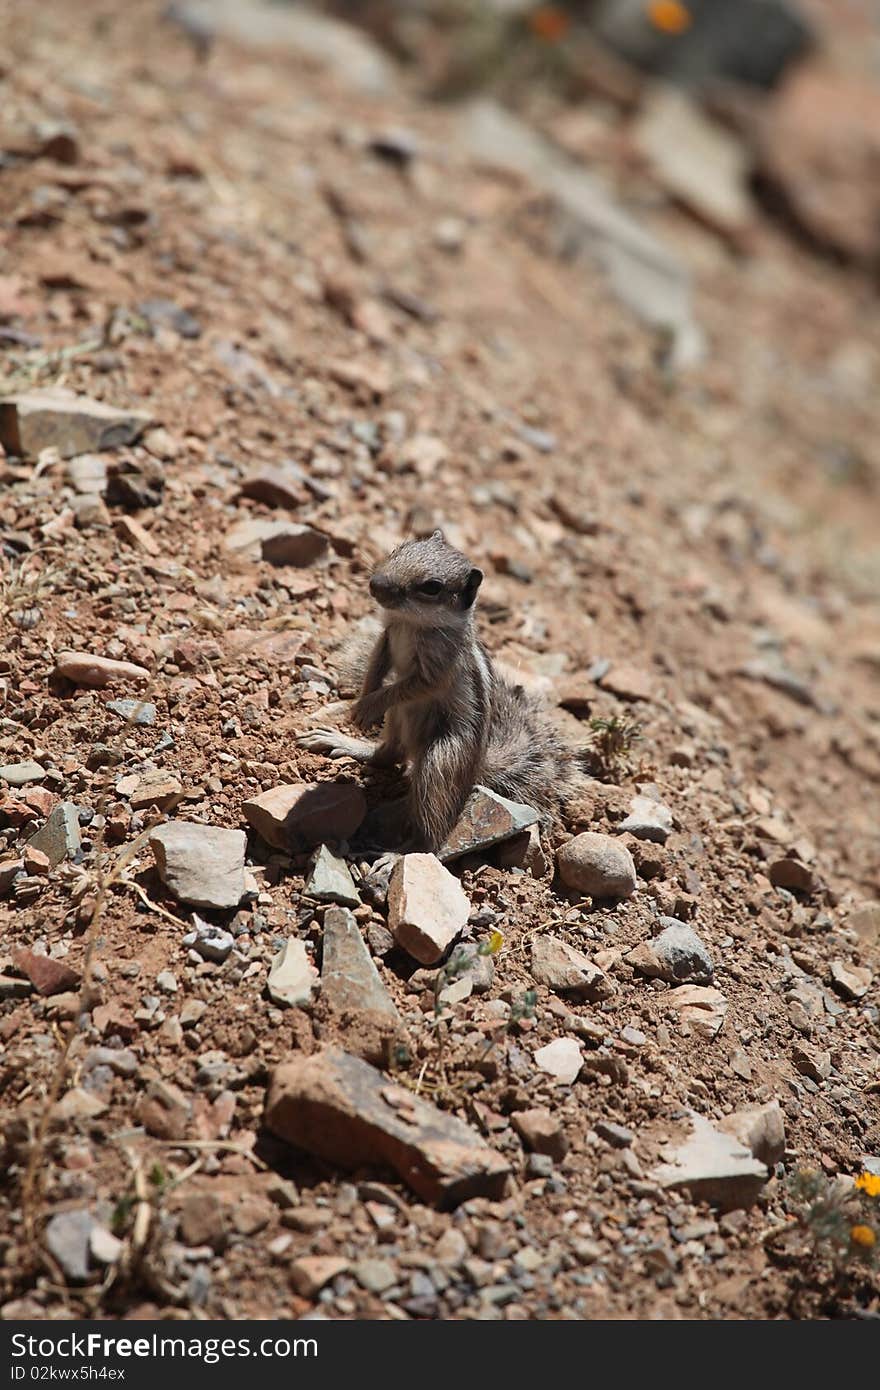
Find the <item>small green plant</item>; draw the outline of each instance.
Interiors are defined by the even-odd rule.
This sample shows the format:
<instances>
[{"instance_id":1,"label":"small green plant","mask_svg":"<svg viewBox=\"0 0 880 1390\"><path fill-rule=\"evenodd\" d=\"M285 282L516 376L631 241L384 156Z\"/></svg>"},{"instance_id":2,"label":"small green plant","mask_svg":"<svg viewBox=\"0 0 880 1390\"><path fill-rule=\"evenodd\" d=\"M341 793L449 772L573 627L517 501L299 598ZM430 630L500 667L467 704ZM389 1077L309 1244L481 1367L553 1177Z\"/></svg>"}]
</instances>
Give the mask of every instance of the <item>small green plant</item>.
<instances>
[{"instance_id":1,"label":"small green plant","mask_svg":"<svg viewBox=\"0 0 880 1390\"><path fill-rule=\"evenodd\" d=\"M827 1259L840 1274L852 1263L876 1265L880 1251L880 1216L875 1199L880 1196L880 1176L865 1172L852 1185L839 1179L830 1180L817 1170L796 1171L788 1180L786 1192L789 1209L802 1234L809 1239L816 1257Z\"/></svg>"},{"instance_id":2,"label":"small green plant","mask_svg":"<svg viewBox=\"0 0 880 1390\"><path fill-rule=\"evenodd\" d=\"M507 1021L508 1029L513 1025L524 1020L530 1020L535 1017L537 998L537 991L528 988L519 999L514 999L511 1005L510 1013Z\"/></svg>"},{"instance_id":3,"label":"small green plant","mask_svg":"<svg viewBox=\"0 0 880 1390\"><path fill-rule=\"evenodd\" d=\"M427 1058L423 1064L415 1087L417 1094L421 1089L428 1066L432 1062L442 1084L446 1084L444 1049L448 1027L452 1014L449 1001L443 999L443 993L473 966L473 951L461 944L453 951L445 965L438 971L434 986L433 1028L436 1051L432 1058ZM503 948L504 938L500 931L494 930L478 944L476 954L483 957L497 954Z\"/></svg>"},{"instance_id":4,"label":"small green plant","mask_svg":"<svg viewBox=\"0 0 880 1390\"><path fill-rule=\"evenodd\" d=\"M589 721L592 737L591 750L599 771L605 775L611 777L617 774L627 765L633 746L641 737L641 726L628 715L619 716L615 715L608 719L597 717Z\"/></svg>"}]
</instances>

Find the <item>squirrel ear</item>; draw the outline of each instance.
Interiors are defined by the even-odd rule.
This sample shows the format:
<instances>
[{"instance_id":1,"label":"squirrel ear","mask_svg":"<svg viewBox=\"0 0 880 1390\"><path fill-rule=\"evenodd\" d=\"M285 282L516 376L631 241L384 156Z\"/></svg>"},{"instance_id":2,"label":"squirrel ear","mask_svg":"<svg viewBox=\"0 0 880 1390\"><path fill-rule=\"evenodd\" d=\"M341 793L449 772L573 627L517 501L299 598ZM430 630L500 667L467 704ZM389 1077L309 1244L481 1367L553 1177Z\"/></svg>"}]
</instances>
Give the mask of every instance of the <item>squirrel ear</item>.
<instances>
[{"instance_id":1,"label":"squirrel ear","mask_svg":"<svg viewBox=\"0 0 880 1390\"><path fill-rule=\"evenodd\" d=\"M463 607L470 608L473 604L478 590L484 578L483 572L477 568L471 568L463 590L462 595Z\"/></svg>"},{"instance_id":2,"label":"squirrel ear","mask_svg":"<svg viewBox=\"0 0 880 1390\"><path fill-rule=\"evenodd\" d=\"M445 537L441 528L436 528L432 534L431 539L442 543L445 542Z\"/></svg>"}]
</instances>

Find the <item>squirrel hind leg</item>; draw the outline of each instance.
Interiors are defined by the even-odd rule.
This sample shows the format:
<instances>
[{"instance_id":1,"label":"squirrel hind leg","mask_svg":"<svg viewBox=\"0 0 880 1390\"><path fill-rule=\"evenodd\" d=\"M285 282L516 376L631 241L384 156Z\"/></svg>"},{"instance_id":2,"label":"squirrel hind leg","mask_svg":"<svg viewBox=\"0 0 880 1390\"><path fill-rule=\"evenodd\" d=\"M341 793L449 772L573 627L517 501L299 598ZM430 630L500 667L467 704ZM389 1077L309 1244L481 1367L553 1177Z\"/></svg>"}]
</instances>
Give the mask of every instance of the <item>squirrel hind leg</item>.
<instances>
[{"instance_id":1,"label":"squirrel hind leg","mask_svg":"<svg viewBox=\"0 0 880 1390\"><path fill-rule=\"evenodd\" d=\"M408 798L413 844L417 843L429 852L438 853L458 820L476 780L476 760L457 740L439 739L426 749L412 769Z\"/></svg>"}]
</instances>

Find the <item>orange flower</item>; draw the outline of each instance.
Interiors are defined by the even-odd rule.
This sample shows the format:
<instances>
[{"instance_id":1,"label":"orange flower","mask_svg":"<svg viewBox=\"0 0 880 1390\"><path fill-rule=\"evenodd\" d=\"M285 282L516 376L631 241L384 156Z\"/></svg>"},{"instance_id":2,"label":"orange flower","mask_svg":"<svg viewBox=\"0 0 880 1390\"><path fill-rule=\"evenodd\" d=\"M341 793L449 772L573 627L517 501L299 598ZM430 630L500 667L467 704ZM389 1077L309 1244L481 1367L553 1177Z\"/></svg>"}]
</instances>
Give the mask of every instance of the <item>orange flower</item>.
<instances>
[{"instance_id":1,"label":"orange flower","mask_svg":"<svg viewBox=\"0 0 880 1390\"><path fill-rule=\"evenodd\" d=\"M653 0L647 7L648 18L654 27L665 33L675 35L683 33L690 28L692 21L691 13L686 6L678 0Z\"/></svg>"},{"instance_id":2,"label":"orange flower","mask_svg":"<svg viewBox=\"0 0 880 1390\"><path fill-rule=\"evenodd\" d=\"M850 1231L850 1238L852 1242L866 1249L872 1249L876 1243L877 1237L875 1232L870 1226L864 1225L854 1225Z\"/></svg>"},{"instance_id":3,"label":"orange flower","mask_svg":"<svg viewBox=\"0 0 880 1390\"><path fill-rule=\"evenodd\" d=\"M873 1174L866 1171L859 1175L855 1180L855 1186L865 1192L872 1197L880 1196L880 1175Z\"/></svg>"},{"instance_id":4,"label":"orange flower","mask_svg":"<svg viewBox=\"0 0 880 1390\"><path fill-rule=\"evenodd\" d=\"M562 10L553 5L544 5L529 14L528 19L528 24L534 35L541 40L549 42L555 42L561 39L567 32L570 26L570 19Z\"/></svg>"}]
</instances>

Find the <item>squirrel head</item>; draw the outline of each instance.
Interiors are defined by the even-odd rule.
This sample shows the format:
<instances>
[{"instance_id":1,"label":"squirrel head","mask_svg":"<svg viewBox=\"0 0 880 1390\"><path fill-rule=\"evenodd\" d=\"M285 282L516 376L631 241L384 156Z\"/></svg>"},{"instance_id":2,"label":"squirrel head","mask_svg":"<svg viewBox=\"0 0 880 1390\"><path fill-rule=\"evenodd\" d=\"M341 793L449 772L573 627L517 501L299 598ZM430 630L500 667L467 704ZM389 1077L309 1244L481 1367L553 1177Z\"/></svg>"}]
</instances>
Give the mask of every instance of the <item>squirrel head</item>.
<instances>
[{"instance_id":1,"label":"squirrel head","mask_svg":"<svg viewBox=\"0 0 880 1390\"><path fill-rule=\"evenodd\" d=\"M370 593L389 615L417 626L463 626L470 620L483 573L472 565L465 555L447 543L442 531L438 529L428 538L406 541L392 552L370 579Z\"/></svg>"}]
</instances>

